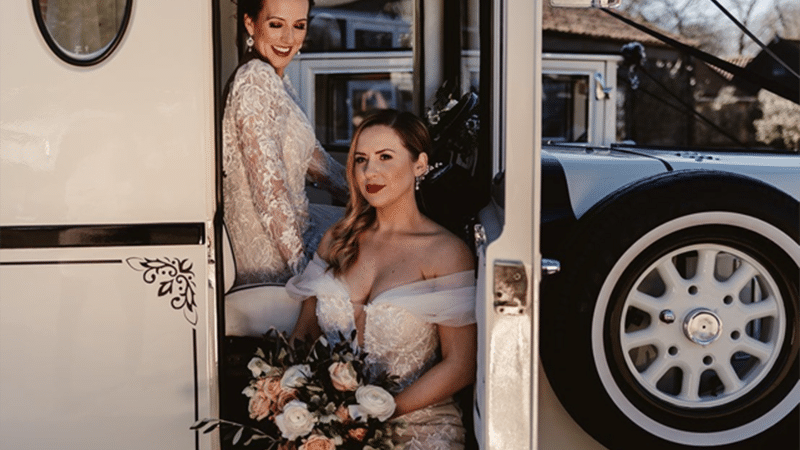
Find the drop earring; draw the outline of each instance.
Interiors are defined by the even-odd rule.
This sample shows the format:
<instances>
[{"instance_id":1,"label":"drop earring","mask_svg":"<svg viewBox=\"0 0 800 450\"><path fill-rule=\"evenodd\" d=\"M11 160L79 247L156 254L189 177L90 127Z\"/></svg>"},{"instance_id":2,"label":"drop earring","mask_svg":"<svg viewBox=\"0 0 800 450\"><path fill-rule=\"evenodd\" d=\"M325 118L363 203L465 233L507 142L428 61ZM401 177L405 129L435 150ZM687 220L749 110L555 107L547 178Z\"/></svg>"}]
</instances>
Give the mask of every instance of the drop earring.
<instances>
[{"instance_id":1,"label":"drop earring","mask_svg":"<svg viewBox=\"0 0 800 450\"><path fill-rule=\"evenodd\" d=\"M252 36L250 34L247 38L245 43L246 43L247 50L248 52L252 51L252 49L254 45L254 40Z\"/></svg>"},{"instance_id":2,"label":"drop earring","mask_svg":"<svg viewBox=\"0 0 800 450\"><path fill-rule=\"evenodd\" d=\"M419 191L421 182L425 179L426 175L435 167L432 166L427 166L425 172L419 176L415 176L415 190ZM440 163L437 163L437 168L439 164Z\"/></svg>"}]
</instances>

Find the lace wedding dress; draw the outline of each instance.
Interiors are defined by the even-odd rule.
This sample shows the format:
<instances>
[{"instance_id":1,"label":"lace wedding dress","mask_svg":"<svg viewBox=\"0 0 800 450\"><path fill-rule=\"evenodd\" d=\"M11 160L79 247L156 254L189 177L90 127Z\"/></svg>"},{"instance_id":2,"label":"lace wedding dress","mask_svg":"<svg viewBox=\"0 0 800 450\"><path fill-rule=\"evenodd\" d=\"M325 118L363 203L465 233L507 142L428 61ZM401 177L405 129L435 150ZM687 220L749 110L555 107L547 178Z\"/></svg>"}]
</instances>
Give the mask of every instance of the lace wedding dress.
<instances>
[{"instance_id":1,"label":"lace wedding dress","mask_svg":"<svg viewBox=\"0 0 800 450\"><path fill-rule=\"evenodd\" d=\"M363 307L366 315L363 336L357 336L368 356L368 363L399 377L402 389L409 386L437 362L439 341L436 324L459 327L475 322L475 280L473 270L400 286L381 293ZM346 283L325 271L327 264L316 253L303 274L290 279L286 289L293 298L300 300L313 296L317 297L317 314L318 322L327 339L332 342L338 342L339 331L348 336L356 329L354 315L356 306L351 301ZM403 444L406 450L460 449L464 447L465 435L460 410L451 399L413 412L394 419L408 425L396 443Z\"/></svg>"},{"instance_id":2,"label":"lace wedding dress","mask_svg":"<svg viewBox=\"0 0 800 450\"><path fill-rule=\"evenodd\" d=\"M223 119L223 180L224 220L228 230L236 265L236 285L269 282L284 282L294 274L301 272L315 248L308 233L310 229L309 206L304 186L307 178L342 198L347 196L344 168L322 149L307 118L298 103L297 96L287 77L280 78L270 64L256 58L244 64L238 69L230 87ZM318 227L316 242L324 230Z\"/></svg>"}]
</instances>

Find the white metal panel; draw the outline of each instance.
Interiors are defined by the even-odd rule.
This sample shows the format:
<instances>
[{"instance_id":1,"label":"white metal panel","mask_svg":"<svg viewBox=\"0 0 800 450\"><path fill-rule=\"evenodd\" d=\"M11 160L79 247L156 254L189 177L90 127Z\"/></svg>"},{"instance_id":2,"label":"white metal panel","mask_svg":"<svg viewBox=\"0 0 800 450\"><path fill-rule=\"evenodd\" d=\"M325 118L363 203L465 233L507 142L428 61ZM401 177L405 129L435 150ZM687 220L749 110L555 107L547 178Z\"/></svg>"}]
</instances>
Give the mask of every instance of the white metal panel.
<instances>
[{"instance_id":1,"label":"white metal panel","mask_svg":"<svg viewBox=\"0 0 800 450\"><path fill-rule=\"evenodd\" d=\"M135 2L127 32L115 52L101 64L85 68L72 66L56 57L47 46L36 25L31 1L3 1L0 8L3 25L0 29L0 217L2 225L175 222L204 221L213 191L213 104L211 1L176 0L167 2Z\"/></svg>"},{"instance_id":2,"label":"white metal panel","mask_svg":"<svg viewBox=\"0 0 800 450\"><path fill-rule=\"evenodd\" d=\"M719 153L700 151L653 151L653 154L666 161L676 170L691 169L697 169L716 170L742 174L770 184L792 196L800 201L800 157L796 154L771 154L723 153Z\"/></svg>"},{"instance_id":3,"label":"white metal panel","mask_svg":"<svg viewBox=\"0 0 800 450\"><path fill-rule=\"evenodd\" d=\"M539 200L541 136L541 3L520 0L494 6L500 20L501 53L495 54L502 69L495 92L498 97L498 127L494 132L504 154L505 176L505 194L504 225L501 236L486 247L486 257L479 269L477 313L479 329L478 374L478 406L481 419L476 423L481 449L537 449L538 369L538 287L540 260L538 245L540 206ZM521 315L504 315L494 310L494 264L503 261L514 261L524 265L529 283L529 305Z\"/></svg>"},{"instance_id":4,"label":"white metal panel","mask_svg":"<svg viewBox=\"0 0 800 450\"><path fill-rule=\"evenodd\" d=\"M611 193L626 185L641 179L666 171L666 165L655 159L600 149L589 149L567 148L560 150L548 147L547 152L556 157L563 167L567 182L570 201L575 215L579 218L598 202Z\"/></svg>"},{"instance_id":5,"label":"white metal panel","mask_svg":"<svg viewBox=\"0 0 800 450\"><path fill-rule=\"evenodd\" d=\"M193 448L213 448L209 437L188 429L197 417L211 416L214 363L209 357L215 336L213 301L209 304L205 248L201 246L39 250L3 250L0 254L0 432L0 448L9 449L71 448L92 449L152 449ZM150 260L151 271L139 264Z\"/></svg>"}]
</instances>

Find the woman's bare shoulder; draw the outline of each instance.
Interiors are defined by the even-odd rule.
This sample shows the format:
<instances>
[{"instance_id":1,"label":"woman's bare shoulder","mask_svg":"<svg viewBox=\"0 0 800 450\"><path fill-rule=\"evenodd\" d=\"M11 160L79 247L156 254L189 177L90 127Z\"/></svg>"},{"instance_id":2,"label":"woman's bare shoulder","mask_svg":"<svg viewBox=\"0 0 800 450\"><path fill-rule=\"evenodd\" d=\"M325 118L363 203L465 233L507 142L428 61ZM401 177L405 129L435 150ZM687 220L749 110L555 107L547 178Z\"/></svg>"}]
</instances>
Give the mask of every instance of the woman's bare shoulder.
<instances>
[{"instance_id":1,"label":"woman's bare shoulder","mask_svg":"<svg viewBox=\"0 0 800 450\"><path fill-rule=\"evenodd\" d=\"M333 227L329 227L324 234L321 240L317 249L317 253L326 261L330 253L330 247L332 243L333 239Z\"/></svg>"},{"instance_id":2,"label":"woman's bare shoulder","mask_svg":"<svg viewBox=\"0 0 800 450\"><path fill-rule=\"evenodd\" d=\"M438 276L461 272L474 269L474 257L470 249L464 241L448 230L437 224L436 232L433 235L428 248L426 258L431 264L430 270Z\"/></svg>"}]
</instances>

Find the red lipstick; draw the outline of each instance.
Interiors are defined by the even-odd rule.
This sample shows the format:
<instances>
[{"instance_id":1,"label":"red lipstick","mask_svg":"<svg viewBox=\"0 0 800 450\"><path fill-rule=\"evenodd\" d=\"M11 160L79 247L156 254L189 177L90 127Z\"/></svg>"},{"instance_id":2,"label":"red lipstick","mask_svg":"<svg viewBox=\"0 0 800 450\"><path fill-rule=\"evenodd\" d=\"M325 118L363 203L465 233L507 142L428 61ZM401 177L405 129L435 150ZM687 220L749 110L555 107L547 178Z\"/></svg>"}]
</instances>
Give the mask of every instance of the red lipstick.
<instances>
[{"instance_id":1,"label":"red lipstick","mask_svg":"<svg viewBox=\"0 0 800 450\"><path fill-rule=\"evenodd\" d=\"M367 183L366 188L367 193L374 194L378 192L386 186L384 185L368 184Z\"/></svg>"}]
</instances>

